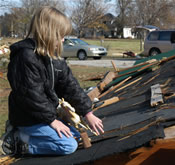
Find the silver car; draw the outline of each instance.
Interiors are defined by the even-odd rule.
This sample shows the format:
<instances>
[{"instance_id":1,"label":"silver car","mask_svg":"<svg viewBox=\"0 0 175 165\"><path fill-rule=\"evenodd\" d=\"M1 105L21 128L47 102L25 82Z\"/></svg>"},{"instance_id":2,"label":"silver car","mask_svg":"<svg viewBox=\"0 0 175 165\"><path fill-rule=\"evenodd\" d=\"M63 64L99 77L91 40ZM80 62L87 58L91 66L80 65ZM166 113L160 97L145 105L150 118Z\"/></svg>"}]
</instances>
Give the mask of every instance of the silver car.
<instances>
[{"instance_id":1,"label":"silver car","mask_svg":"<svg viewBox=\"0 0 175 165\"><path fill-rule=\"evenodd\" d=\"M90 45L84 41L79 39L80 38L66 38L64 39L63 48L64 48L62 53L62 57L66 59L66 58L71 57L76 57L80 60L84 60L88 58L86 57L93 57L95 59L100 59L102 57L107 55L107 49L101 46Z\"/></svg>"}]
</instances>

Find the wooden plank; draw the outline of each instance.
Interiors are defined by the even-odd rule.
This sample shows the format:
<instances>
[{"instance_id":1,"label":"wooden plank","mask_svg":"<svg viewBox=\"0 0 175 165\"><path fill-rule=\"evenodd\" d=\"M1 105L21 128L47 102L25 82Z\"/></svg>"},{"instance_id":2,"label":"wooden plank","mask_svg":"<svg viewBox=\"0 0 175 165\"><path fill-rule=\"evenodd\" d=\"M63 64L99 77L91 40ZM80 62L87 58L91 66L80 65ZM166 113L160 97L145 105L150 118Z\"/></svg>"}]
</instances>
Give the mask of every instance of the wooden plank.
<instances>
[{"instance_id":1,"label":"wooden plank","mask_svg":"<svg viewBox=\"0 0 175 165\"><path fill-rule=\"evenodd\" d=\"M116 73L117 72L118 74L119 70L116 66L116 65L113 60L111 62L113 67Z\"/></svg>"},{"instance_id":2,"label":"wooden plank","mask_svg":"<svg viewBox=\"0 0 175 165\"><path fill-rule=\"evenodd\" d=\"M119 101L119 98L117 97L112 97L112 98L102 101L100 101L104 103L98 107L93 109L93 111L95 111L100 108L104 107L117 102Z\"/></svg>"},{"instance_id":3,"label":"wooden plank","mask_svg":"<svg viewBox=\"0 0 175 165\"><path fill-rule=\"evenodd\" d=\"M98 98L98 97L101 93L99 89L96 87L87 94L91 100L92 101L94 101L94 98Z\"/></svg>"},{"instance_id":4,"label":"wooden plank","mask_svg":"<svg viewBox=\"0 0 175 165\"><path fill-rule=\"evenodd\" d=\"M112 81L113 81L113 79L116 75L116 73L111 71L110 72L109 71L105 77L104 77L103 81L96 85L99 86L100 91L103 91L106 85Z\"/></svg>"},{"instance_id":5,"label":"wooden plank","mask_svg":"<svg viewBox=\"0 0 175 165\"><path fill-rule=\"evenodd\" d=\"M7 155L8 156L0 156L0 165L8 165L12 163L13 162L17 161L16 157L11 156Z\"/></svg>"},{"instance_id":6,"label":"wooden plank","mask_svg":"<svg viewBox=\"0 0 175 165\"><path fill-rule=\"evenodd\" d=\"M175 138L175 126L172 126L164 129L165 137L164 139L170 139Z\"/></svg>"},{"instance_id":7,"label":"wooden plank","mask_svg":"<svg viewBox=\"0 0 175 165\"><path fill-rule=\"evenodd\" d=\"M124 86L116 90L115 93L133 84L141 80L143 78L141 77L133 81L128 84L127 84Z\"/></svg>"},{"instance_id":8,"label":"wooden plank","mask_svg":"<svg viewBox=\"0 0 175 165\"><path fill-rule=\"evenodd\" d=\"M131 71L121 74L120 74L113 78L115 79L128 75L134 73L142 71L145 69L147 69L152 66L160 63L156 61L157 62L152 62L151 64L149 63L145 65L140 68L136 68L136 70ZM114 81L115 81L115 80L114 79Z\"/></svg>"},{"instance_id":9,"label":"wooden plank","mask_svg":"<svg viewBox=\"0 0 175 165\"><path fill-rule=\"evenodd\" d=\"M158 151L161 149L167 149L174 150L175 148L175 139L168 140L160 139L161 140L156 140L153 145L154 146L147 148L149 147L143 147L142 149L140 148L134 152L133 152L131 156L134 155L138 154L140 151L140 154L130 161L125 164L128 165L137 165L141 164L147 160L147 159L153 155ZM160 159L157 156L156 160ZM158 162L157 160L158 165L160 162L158 164ZM165 154L164 156L166 156Z\"/></svg>"},{"instance_id":10,"label":"wooden plank","mask_svg":"<svg viewBox=\"0 0 175 165\"><path fill-rule=\"evenodd\" d=\"M162 92L160 86L160 84L156 84L156 85L151 86L151 104L150 102L151 106L157 106L159 104L165 102L163 101Z\"/></svg>"},{"instance_id":11,"label":"wooden plank","mask_svg":"<svg viewBox=\"0 0 175 165\"><path fill-rule=\"evenodd\" d=\"M127 78L123 80L123 81L116 85L112 87L108 90L100 95L98 98L100 98L112 91L116 89L122 85L127 81L132 78L131 76Z\"/></svg>"},{"instance_id":12,"label":"wooden plank","mask_svg":"<svg viewBox=\"0 0 175 165\"><path fill-rule=\"evenodd\" d=\"M106 76L104 77L103 81L96 85L98 86L93 89L93 90L88 93L88 95L93 102L94 100L94 98L98 98L98 97L104 89L104 88L107 84L111 82L116 75L116 73L112 72L108 72Z\"/></svg>"},{"instance_id":13,"label":"wooden plank","mask_svg":"<svg viewBox=\"0 0 175 165\"><path fill-rule=\"evenodd\" d=\"M154 59L144 62L138 64L131 67L126 68L122 69L120 69L120 72L126 71L132 69L136 68L137 67L149 64L153 62L157 62L155 61L157 60Z\"/></svg>"}]
</instances>

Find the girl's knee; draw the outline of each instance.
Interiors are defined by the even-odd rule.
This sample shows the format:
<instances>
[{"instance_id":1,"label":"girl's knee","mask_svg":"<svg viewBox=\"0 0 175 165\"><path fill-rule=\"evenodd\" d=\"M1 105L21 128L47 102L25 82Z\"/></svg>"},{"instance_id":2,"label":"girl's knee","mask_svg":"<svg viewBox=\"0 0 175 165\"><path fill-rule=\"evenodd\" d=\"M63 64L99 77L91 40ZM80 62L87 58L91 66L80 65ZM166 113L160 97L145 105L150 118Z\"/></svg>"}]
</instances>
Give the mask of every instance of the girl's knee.
<instances>
[{"instance_id":1,"label":"girl's knee","mask_svg":"<svg viewBox=\"0 0 175 165\"><path fill-rule=\"evenodd\" d=\"M77 141L73 138L70 138L62 144L58 146L59 150L58 148L59 152L61 152L62 155L65 155L70 154L74 152L75 152L78 147L78 145Z\"/></svg>"}]
</instances>

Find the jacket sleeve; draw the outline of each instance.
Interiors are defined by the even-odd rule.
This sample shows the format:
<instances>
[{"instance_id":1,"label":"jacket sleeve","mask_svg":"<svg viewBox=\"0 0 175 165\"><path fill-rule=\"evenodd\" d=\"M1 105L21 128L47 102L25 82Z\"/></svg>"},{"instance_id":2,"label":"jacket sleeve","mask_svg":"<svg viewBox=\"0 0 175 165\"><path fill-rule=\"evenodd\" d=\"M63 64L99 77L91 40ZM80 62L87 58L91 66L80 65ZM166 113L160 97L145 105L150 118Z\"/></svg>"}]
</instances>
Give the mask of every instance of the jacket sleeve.
<instances>
[{"instance_id":1,"label":"jacket sleeve","mask_svg":"<svg viewBox=\"0 0 175 165\"><path fill-rule=\"evenodd\" d=\"M41 65L39 60L37 59L36 54L34 54L33 50L26 50L22 51L21 56L19 62L21 67L19 72L19 76L21 76L21 79L19 83L19 88L16 89L18 94L21 98L21 107L22 105L24 111L26 111L26 115L28 114L38 121L42 123L50 124L55 118L56 120L56 108L55 106L46 94L45 92L44 85L43 68L40 67L43 65Z\"/></svg>"},{"instance_id":2,"label":"jacket sleeve","mask_svg":"<svg viewBox=\"0 0 175 165\"><path fill-rule=\"evenodd\" d=\"M56 77L55 84L55 91L59 98L63 98L73 106L78 114L84 116L89 112L91 111L92 103L89 97L80 86L78 82L74 76L73 75L71 70L66 63L65 60L56 60L58 61L54 61L55 73Z\"/></svg>"}]
</instances>

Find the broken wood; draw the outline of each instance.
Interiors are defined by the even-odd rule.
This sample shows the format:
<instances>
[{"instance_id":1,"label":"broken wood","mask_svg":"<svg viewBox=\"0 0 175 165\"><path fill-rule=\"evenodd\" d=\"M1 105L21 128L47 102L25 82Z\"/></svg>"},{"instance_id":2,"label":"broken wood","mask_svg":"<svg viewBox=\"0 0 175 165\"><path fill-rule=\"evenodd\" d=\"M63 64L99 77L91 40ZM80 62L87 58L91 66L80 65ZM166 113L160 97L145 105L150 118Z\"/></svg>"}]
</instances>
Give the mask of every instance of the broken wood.
<instances>
[{"instance_id":1,"label":"broken wood","mask_svg":"<svg viewBox=\"0 0 175 165\"><path fill-rule=\"evenodd\" d=\"M149 64L153 62L155 62L155 60L149 60L149 61L138 64L131 67L126 68L122 69L120 69L120 72L127 71L125 70L133 69L137 67ZM156 59L156 61L157 61L157 60Z\"/></svg>"},{"instance_id":2,"label":"broken wood","mask_svg":"<svg viewBox=\"0 0 175 165\"><path fill-rule=\"evenodd\" d=\"M121 90L139 81L143 78L141 77L133 81L128 84L127 84L124 86L116 90L114 93L116 93Z\"/></svg>"},{"instance_id":3,"label":"broken wood","mask_svg":"<svg viewBox=\"0 0 175 165\"><path fill-rule=\"evenodd\" d=\"M147 84L153 80L161 74L159 73L157 74L150 79L147 80L149 81L144 82L142 85L142 86Z\"/></svg>"},{"instance_id":4,"label":"broken wood","mask_svg":"<svg viewBox=\"0 0 175 165\"><path fill-rule=\"evenodd\" d=\"M164 139L170 139L175 138L175 126L172 126L164 129L165 137Z\"/></svg>"},{"instance_id":5,"label":"broken wood","mask_svg":"<svg viewBox=\"0 0 175 165\"><path fill-rule=\"evenodd\" d=\"M175 58L175 54L174 56L171 56L167 58L168 57L164 57L161 61L160 59L160 64L161 64L170 60L174 59Z\"/></svg>"},{"instance_id":6,"label":"broken wood","mask_svg":"<svg viewBox=\"0 0 175 165\"><path fill-rule=\"evenodd\" d=\"M115 72L108 72L104 78L103 81L96 85L98 86L100 91L102 92L107 84L111 82L112 80L113 82L113 78L117 75L116 74Z\"/></svg>"},{"instance_id":7,"label":"broken wood","mask_svg":"<svg viewBox=\"0 0 175 165\"><path fill-rule=\"evenodd\" d=\"M131 76L127 78L122 81L118 84L112 87L105 92L101 94L98 98L100 98L112 91L124 84L125 82L132 78Z\"/></svg>"},{"instance_id":8,"label":"broken wood","mask_svg":"<svg viewBox=\"0 0 175 165\"><path fill-rule=\"evenodd\" d=\"M153 62L149 64L144 66L137 70L139 72L150 67L154 65L159 64L159 62L157 61L155 62Z\"/></svg>"},{"instance_id":9,"label":"broken wood","mask_svg":"<svg viewBox=\"0 0 175 165\"><path fill-rule=\"evenodd\" d=\"M156 84L156 85L151 86L151 106L157 106L159 104L165 102L163 101L162 92L160 86L160 84Z\"/></svg>"},{"instance_id":10,"label":"broken wood","mask_svg":"<svg viewBox=\"0 0 175 165\"><path fill-rule=\"evenodd\" d=\"M3 165L8 165L12 163L13 162L17 161L16 157L11 156L7 155L8 156L0 156L0 164Z\"/></svg>"},{"instance_id":11,"label":"broken wood","mask_svg":"<svg viewBox=\"0 0 175 165\"><path fill-rule=\"evenodd\" d=\"M133 71L132 71L118 75L115 77L113 78L116 79L120 77L128 75L134 73L144 71L142 70L147 69L152 66L159 63L160 62L155 61L157 62L150 63L152 64L149 63L142 67Z\"/></svg>"},{"instance_id":12,"label":"broken wood","mask_svg":"<svg viewBox=\"0 0 175 165\"><path fill-rule=\"evenodd\" d=\"M82 129L81 128L80 135L82 139L83 145L84 148L88 148L92 146L92 145L88 136L87 132Z\"/></svg>"},{"instance_id":13,"label":"broken wood","mask_svg":"<svg viewBox=\"0 0 175 165\"><path fill-rule=\"evenodd\" d=\"M117 102L120 100L118 97L113 97L111 98L100 102L103 103L99 106L93 109L93 111L96 111L98 109L106 106Z\"/></svg>"},{"instance_id":14,"label":"broken wood","mask_svg":"<svg viewBox=\"0 0 175 165\"><path fill-rule=\"evenodd\" d=\"M116 75L116 73L112 72L108 72L102 81L102 83L101 81L98 85L97 83L97 87L96 87L91 91L88 93L89 98L90 96L91 101L94 101L94 98L98 98L98 97L104 89L104 88L107 84L111 82Z\"/></svg>"},{"instance_id":15,"label":"broken wood","mask_svg":"<svg viewBox=\"0 0 175 165\"><path fill-rule=\"evenodd\" d=\"M169 140L163 139L158 139L156 140L155 140L153 145L151 146L153 147L144 147L140 148L134 152L133 152L131 156L134 155L138 155L136 156L135 157L135 158L125 164L127 165L131 165L148 164L152 164L150 165L157 164L161 164L159 165L163 164L161 163L161 159L162 155L163 157L166 155L159 154L157 153L161 153L157 151L164 150L172 150L172 152L175 148L175 139L167 139ZM156 159L152 159L151 163L149 159L151 157ZM157 154L155 157L156 152ZM168 161L167 164L169 164ZM171 164L173 164L172 161ZM172 156L173 157L174 153ZM166 156L168 156L167 154Z\"/></svg>"},{"instance_id":16,"label":"broken wood","mask_svg":"<svg viewBox=\"0 0 175 165\"><path fill-rule=\"evenodd\" d=\"M101 93L99 89L97 88L99 87L95 87L94 89L89 92L88 94L87 94L93 103L94 99L94 98L98 98L98 97Z\"/></svg>"},{"instance_id":17,"label":"broken wood","mask_svg":"<svg viewBox=\"0 0 175 165\"><path fill-rule=\"evenodd\" d=\"M114 69L117 74L119 71L119 70L116 66L116 65L113 60L111 62Z\"/></svg>"}]
</instances>

